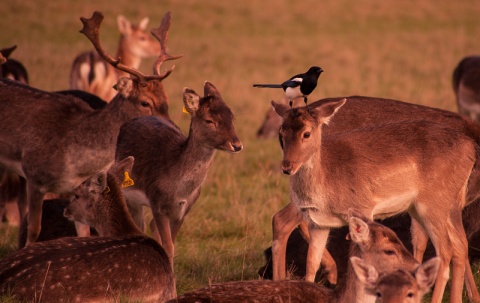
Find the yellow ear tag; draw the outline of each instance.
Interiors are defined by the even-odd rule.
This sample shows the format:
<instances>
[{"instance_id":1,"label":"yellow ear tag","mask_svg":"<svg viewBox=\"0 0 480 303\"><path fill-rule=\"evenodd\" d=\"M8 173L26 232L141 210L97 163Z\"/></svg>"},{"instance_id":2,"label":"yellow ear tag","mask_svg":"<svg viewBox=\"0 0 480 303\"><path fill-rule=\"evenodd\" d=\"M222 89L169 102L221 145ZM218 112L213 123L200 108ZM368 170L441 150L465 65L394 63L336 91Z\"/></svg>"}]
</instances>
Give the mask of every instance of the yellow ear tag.
<instances>
[{"instance_id":1,"label":"yellow ear tag","mask_svg":"<svg viewBox=\"0 0 480 303\"><path fill-rule=\"evenodd\" d=\"M109 193L110 192L110 188L107 186L104 191L104 193Z\"/></svg>"},{"instance_id":2,"label":"yellow ear tag","mask_svg":"<svg viewBox=\"0 0 480 303\"><path fill-rule=\"evenodd\" d=\"M182 108L182 112L188 114L190 114L185 107L185 106Z\"/></svg>"},{"instance_id":3,"label":"yellow ear tag","mask_svg":"<svg viewBox=\"0 0 480 303\"><path fill-rule=\"evenodd\" d=\"M129 186L133 186L134 184L134 180L130 178L130 177L127 171L125 171L124 174L124 180L122 184L122 188L129 187Z\"/></svg>"}]
</instances>

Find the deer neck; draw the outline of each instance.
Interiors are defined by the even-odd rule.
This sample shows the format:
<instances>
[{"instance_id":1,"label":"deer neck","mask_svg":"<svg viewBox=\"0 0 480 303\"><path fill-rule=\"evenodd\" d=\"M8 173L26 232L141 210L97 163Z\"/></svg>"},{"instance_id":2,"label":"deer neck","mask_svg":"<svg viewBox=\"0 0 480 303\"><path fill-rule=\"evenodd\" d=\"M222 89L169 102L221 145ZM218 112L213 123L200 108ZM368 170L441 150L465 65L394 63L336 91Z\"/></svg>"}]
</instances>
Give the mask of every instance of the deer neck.
<instances>
[{"instance_id":1,"label":"deer neck","mask_svg":"<svg viewBox=\"0 0 480 303\"><path fill-rule=\"evenodd\" d=\"M141 58L130 51L129 52L128 47L126 39L122 36L119 41L118 49L117 54L117 58L120 58L121 63L129 67L133 68L138 69L141 63ZM115 69L117 74L120 76L124 76L128 75L128 74L122 71Z\"/></svg>"},{"instance_id":2,"label":"deer neck","mask_svg":"<svg viewBox=\"0 0 480 303\"><path fill-rule=\"evenodd\" d=\"M109 180L107 189L103 194L103 201L97 204L95 214L98 219L95 228L101 237L113 237L137 235L142 235L142 233L135 224L129 212L123 195L118 185L112 181L112 177L108 176Z\"/></svg>"},{"instance_id":3,"label":"deer neck","mask_svg":"<svg viewBox=\"0 0 480 303\"><path fill-rule=\"evenodd\" d=\"M186 164L187 169L191 172L193 171L198 178L202 182L205 177L212 162L216 150L212 147L207 146L204 141L200 139L196 132L194 130L191 125L188 138L185 143L184 149L182 154L184 163Z\"/></svg>"}]
</instances>

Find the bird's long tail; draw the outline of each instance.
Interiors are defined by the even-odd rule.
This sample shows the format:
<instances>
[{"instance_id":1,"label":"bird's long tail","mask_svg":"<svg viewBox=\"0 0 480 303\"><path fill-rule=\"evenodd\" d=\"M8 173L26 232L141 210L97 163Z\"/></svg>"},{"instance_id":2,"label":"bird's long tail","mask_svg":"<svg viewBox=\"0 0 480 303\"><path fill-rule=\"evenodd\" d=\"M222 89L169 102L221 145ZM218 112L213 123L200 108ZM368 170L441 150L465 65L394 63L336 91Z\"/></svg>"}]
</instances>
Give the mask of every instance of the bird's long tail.
<instances>
[{"instance_id":1,"label":"bird's long tail","mask_svg":"<svg viewBox=\"0 0 480 303\"><path fill-rule=\"evenodd\" d=\"M253 84L253 87L262 88L283 88L282 85L278 84Z\"/></svg>"}]
</instances>

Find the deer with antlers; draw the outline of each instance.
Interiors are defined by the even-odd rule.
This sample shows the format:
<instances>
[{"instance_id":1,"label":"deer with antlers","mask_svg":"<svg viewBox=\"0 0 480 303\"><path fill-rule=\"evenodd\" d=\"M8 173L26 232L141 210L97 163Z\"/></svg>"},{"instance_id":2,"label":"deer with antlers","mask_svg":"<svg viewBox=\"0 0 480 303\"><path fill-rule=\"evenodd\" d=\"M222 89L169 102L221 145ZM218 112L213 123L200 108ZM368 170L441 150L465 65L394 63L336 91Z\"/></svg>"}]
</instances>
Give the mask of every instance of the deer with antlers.
<instances>
[{"instance_id":1,"label":"deer with antlers","mask_svg":"<svg viewBox=\"0 0 480 303\"><path fill-rule=\"evenodd\" d=\"M420 223L432 241L441 260L440 268L433 294L433 302L440 302L448 279L449 266L452 262L451 302L461 302L463 283L468 261L467 240L462 225L461 211L471 197L478 198L478 193L467 191L470 178L476 179L478 173L474 167L478 156L476 143L468 137L449 127L424 120L385 124L322 137L322 125L328 123L348 100L344 98L307 109L303 108L292 109L272 101L272 105L283 121L280 132L283 154L282 169L285 174L290 175L290 199L308 223L310 238L306 279L312 282L319 265L330 228L344 225L347 208L355 207L367 217L387 217L407 211Z\"/></svg>"},{"instance_id":2,"label":"deer with antlers","mask_svg":"<svg viewBox=\"0 0 480 303\"><path fill-rule=\"evenodd\" d=\"M115 68L109 64L95 51L88 51L79 55L75 58L71 68L70 77L70 88L74 90L83 90L94 94L106 101L109 102L117 93L113 87L121 76L128 76L128 73ZM120 38L118 44L117 57L123 65L138 69L141 63L142 58L158 56L161 50L166 51L160 45L157 40L150 36L146 30L149 20L146 16L137 24L131 23L128 19L121 15L117 16L117 23L120 34Z\"/></svg>"},{"instance_id":3,"label":"deer with antlers","mask_svg":"<svg viewBox=\"0 0 480 303\"><path fill-rule=\"evenodd\" d=\"M175 238L188 212L200 195L201 188L214 157L216 149L232 153L241 151L243 146L236 133L233 123L234 116L215 86L209 82L204 83L204 97L199 96L193 89L184 88L183 95L184 107L191 117L190 130L187 138L174 123L155 117L146 117L135 119L122 126L118 139L116 159L121 159L127 156L134 156L135 160L132 177L135 181L135 185L124 190L128 202L131 207L144 205L151 207L160 242L167 252L173 267L174 247Z\"/></svg>"},{"instance_id":4,"label":"deer with antlers","mask_svg":"<svg viewBox=\"0 0 480 303\"><path fill-rule=\"evenodd\" d=\"M8 169L25 178L28 206L28 230L27 245L35 241L39 233L43 198L46 192L61 193L69 193L86 179L101 170L106 169L113 163L117 138L121 125L134 118L142 116L157 115L169 119L167 97L161 81L171 73L173 68L161 74L160 67L163 61L179 58L162 52L155 63L155 75L147 76L132 68L126 66L106 53L100 45L99 36L99 28L104 15L96 11L90 19L81 18L84 26L81 32L87 36L104 59L115 67L131 74L132 78L120 77L117 83L118 94L104 109L94 111L85 102L67 96L43 91L8 80L0 80L1 93L0 100L0 126L3 130L0 134L0 163ZM171 21L171 16L168 12L164 17L160 27L154 31L154 35L164 44ZM26 202L19 199L20 213L24 216L27 208Z\"/></svg>"}]
</instances>

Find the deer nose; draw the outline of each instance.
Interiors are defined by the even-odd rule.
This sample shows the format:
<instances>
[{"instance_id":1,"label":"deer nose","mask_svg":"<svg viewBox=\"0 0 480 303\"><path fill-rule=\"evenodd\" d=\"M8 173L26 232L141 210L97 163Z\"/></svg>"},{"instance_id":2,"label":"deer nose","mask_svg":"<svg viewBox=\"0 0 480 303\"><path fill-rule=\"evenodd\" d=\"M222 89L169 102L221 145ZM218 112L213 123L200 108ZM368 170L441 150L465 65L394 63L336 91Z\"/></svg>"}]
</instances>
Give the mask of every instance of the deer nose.
<instances>
[{"instance_id":1,"label":"deer nose","mask_svg":"<svg viewBox=\"0 0 480 303\"><path fill-rule=\"evenodd\" d=\"M285 160L283 161L282 162L282 170L284 174L289 175L291 174L293 167L289 160Z\"/></svg>"},{"instance_id":2,"label":"deer nose","mask_svg":"<svg viewBox=\"0 0 480 303\"><path fill-rule=\"evenodd\" d=\"M233 147L234 152L238 152L242 150L243 149L243 145L240 141L236 141L236 142L231 143L232 149Z\"/></svg>"}]
</instances>

